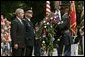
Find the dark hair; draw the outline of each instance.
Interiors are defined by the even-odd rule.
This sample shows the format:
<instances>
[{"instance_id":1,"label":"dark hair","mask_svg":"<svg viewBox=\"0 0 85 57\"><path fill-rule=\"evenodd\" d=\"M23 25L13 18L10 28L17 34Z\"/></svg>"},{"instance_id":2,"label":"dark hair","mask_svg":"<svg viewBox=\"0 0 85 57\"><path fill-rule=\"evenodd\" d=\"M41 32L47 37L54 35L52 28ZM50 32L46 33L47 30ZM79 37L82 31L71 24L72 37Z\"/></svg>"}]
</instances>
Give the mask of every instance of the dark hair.
<instances>
[{"instance_id":1,"label":"dark hair","mask_svg":"<svg viewBox=\"0 0 85 57\"><path fill-rule=\"evenodd\" d=\"M5 15L2 11L1 14L1 16L2 14L4 19Z\"/></svg>"},{"instance_id":2,"label":"dark hair","mask_svg":"<svg viewBox=\"0 0 85 57\"><path fill-rule=\"evenodd\" d=\"M29 10L32 10L31 6L30 8L25 8L24 10L25 12Z\"/></svg>"},{"instance_id":3,"label":"dark hair","mask_svg":"<svg viewBox=\"0 0 85 57\"><path fill-rule=\"evenodd\" d=\"M4 16L4 13L2 11L1 14L2 15Z\"/></svg>"}]
</instances>

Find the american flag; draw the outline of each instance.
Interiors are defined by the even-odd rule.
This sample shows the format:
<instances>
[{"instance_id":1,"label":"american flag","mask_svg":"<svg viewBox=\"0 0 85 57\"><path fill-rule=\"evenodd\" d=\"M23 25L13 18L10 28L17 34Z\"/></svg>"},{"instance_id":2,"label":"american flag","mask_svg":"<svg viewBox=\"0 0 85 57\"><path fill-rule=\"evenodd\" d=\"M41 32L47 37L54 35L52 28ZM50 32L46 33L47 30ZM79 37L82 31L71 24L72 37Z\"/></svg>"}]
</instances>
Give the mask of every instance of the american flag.
<instances>
[{"instance_id":1,"label":"american flag","mask_svg":"<svg viewBox=\"0 0 85 57\"><path fill-rule=\"evenodd\" d=\"M46 16L51 12L50 1L46 1Z\"/></svg>"},{"instance_id":2,"label":"american flag","mask_svg":"<svg viewBox=\"0 0 85 57\"><path fill-rule=\"evenodd\" d=\"M61 15L60 10L56 10L54 14L54 19L58 21L57 22L61 21Z\"/></svg>"}]
</instances>

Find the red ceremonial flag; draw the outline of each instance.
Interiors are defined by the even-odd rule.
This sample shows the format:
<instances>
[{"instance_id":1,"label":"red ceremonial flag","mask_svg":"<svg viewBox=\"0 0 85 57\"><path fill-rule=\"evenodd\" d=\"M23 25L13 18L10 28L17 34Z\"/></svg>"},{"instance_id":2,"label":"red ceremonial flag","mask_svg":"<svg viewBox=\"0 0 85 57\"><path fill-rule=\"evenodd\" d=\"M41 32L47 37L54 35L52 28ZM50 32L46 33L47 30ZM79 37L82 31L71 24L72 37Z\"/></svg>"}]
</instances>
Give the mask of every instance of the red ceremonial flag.
<instances>
[{"instance_id":1,"label":"red ceremonial flag","mask_svg":"<svg viewBox=\"0 0 85 57\"><path fill-rule=\"evenodd\" d=\"M73 35L75 35L77 30L76 29L76 15L75 2L73 1L71 1L70 10L70 27Z\"/></svg>"}]
</instances>

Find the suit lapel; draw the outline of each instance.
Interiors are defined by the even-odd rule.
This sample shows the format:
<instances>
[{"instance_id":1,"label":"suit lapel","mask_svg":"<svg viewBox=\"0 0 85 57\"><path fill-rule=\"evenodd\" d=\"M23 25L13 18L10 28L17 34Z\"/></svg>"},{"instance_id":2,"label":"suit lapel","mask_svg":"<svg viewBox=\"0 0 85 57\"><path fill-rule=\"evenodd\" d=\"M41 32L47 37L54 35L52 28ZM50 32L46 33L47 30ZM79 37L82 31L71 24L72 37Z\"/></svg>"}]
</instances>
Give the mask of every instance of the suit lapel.
<instances>
[{"instance_id":1,"label":"suit lapel","mask_svg":"<svg viewBox=\"0 0 85 57\"><path fill-rule=\"evenodd\" d=\"M18 23L20 28L23 28L24 27L24 23L23 22L21 23L17 18Z\"/></svg>"},{"instance_id":2,"label":"suit lapel","mask_svg":"<svg viewBox=\"0 0 85 57\"><path fill-rule=\"evenodd\" d=\"M30 21L26 19L26 21L28 25L28 26L32 26L32 25L31 21Z\"/></svg>"}]
</instances>

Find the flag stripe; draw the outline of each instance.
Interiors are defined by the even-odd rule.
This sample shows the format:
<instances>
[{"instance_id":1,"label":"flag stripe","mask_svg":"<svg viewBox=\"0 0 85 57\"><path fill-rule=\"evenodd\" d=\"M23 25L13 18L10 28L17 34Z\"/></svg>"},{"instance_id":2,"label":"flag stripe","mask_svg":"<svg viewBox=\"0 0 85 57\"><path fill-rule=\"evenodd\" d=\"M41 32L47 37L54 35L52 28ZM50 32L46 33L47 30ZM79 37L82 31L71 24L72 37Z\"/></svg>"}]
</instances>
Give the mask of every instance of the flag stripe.
<instances>
[{"instance_id":1,"label":"flag stripe","mask_svg":"<svg viewBox=\"0 0 85 57\"><path fill-rule=\"evenodd\" d=\"M47 14L51 12L50 8L51 10L50 5L50 1L46 1L46 15L49 15Z\"/></svg>"}]
</instances>

